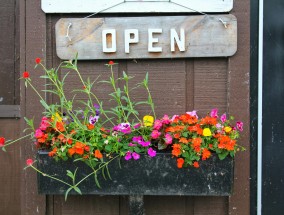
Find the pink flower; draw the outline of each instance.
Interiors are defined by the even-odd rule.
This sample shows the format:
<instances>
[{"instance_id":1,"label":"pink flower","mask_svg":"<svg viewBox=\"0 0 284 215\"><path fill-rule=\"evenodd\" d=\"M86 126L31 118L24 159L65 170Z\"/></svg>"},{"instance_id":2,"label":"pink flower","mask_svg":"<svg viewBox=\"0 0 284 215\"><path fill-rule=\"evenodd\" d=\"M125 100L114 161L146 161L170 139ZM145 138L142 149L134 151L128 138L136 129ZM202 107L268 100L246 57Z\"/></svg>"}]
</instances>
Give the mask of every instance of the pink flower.
<instances>
[{"instance_id":1,"label":"pink flower","mask_svg":"<svg viewBox=\"0 0 284 215\"><path fill-rule=\"evenodd\" d=\"M136 160L140 159L140 155L138 153L134 152L132 154L133 159Z\"/></svg>"},{"instance_id":2,"label":"pink flower","mask_svg":"<svg viewBox=\"0 0 284 215\"><path fill-rule=\"evenodd\" d=\"M37 129L35 132L35 136L37 139L42 137L44 134L42 131L43 130Z\"/></svg>"},{"instance_id":3,"label":"pink flower","mask_svg":"<svg viewBox=\"0 0 284 215\"><path fill-rule=\"evenodd\" d=\"M171 135L167 133L165 136L165 143L168 144L172 144L172 139L173 139Z\"/></svg>"},{"instance_id":4,"label":"pink flower","mask_svg":"<svg viewBox=\"0 0 284 215\"><path fill-rule=\"evenodd\" d=\"M168 115L164 115L164 117L162 119L162 123L166 124L170 124L171 121Z\"/></svg>"},{"instance_id":5,"label":"pink flower","mask_svg":"<svg viewBox=\"0 0 284 215\"><path fill-rule=\"evenodd\" d=\"M151 134L151 137L154 139L160 138L159 137L161 134L162 133L157 130L153 130Z\"/></svg>"},{"instance_id":6,"label":"pink flower","mask_svg":"<svg viewBox=\"0 0 284 215\"><path fill-rule=\"evenodd\" d=\"M214 118L218 118L218 109L216 108L214 109L212 109L210 115L210 116Z\"/></svg>"},{"instance_id":7,"label":"pink flower","mask_svg":"<svg viewBox=\"0 0 284 215\"><path fill-rule=\"evenodd\" d=\"M153 128L156 130L160 130L160 129L163 125L161 121L159 120L155 120Z\"/></svg>"},{"instance_id":8,"label":"pink flower","mask_svg":"<svg viewBox=\"0 0 284 215\"><path fill-rule=\"evenodd\" d=\"M137 145L130 142L128 145L128 146L133 147L135 147Z\"/></svg>"},{"instance_id":9,"label":"pink flower","mask_svg":"<svg viewBox=\"0 0 284 215\"><path fill-rule=\"evenodd\" d=\"M137 129L142 126L141 125L139 122L138 124L136 124L132 127L135 129Z\"/></svg>"},{"instance_id":10,"label":"pink flower","mask_svg":"<svg viewBox=\"0 0 284 215\"><path fill-rule=\"evenodd\" d=\"M44 131L48 128L47 127L51 126L50 125L48 121L48 118L46 117L42 117L41 123L39 129L43 131Z\"/></svg>"},{"instance_id":11,"label":"pink flower","mask_svg":"<svg viewBox=\"0 0 284 215\"><path fill-rule=\"evenodd\" d=\"M178 115L173 115L171 119L171 121L173 121L180 116Z\"/></svg>"},{"instance_id":12,"label":"pink flower","mask_svg":"<svg viewBox=\"0 0 284 215\"><path fill-rule=\"evenodd\" d=\"M193 117L196 117L198 119L197 111L195 110L194 110L190 112L186 112L187 114Z\"/></svg>"},{"instance_id":13,"label":"pink flower","mask_svg":"<svg viewBox=\"0 0 284 215\"><path fill-rule=\"evenodd\" d=\"M26 162L27 166L31 166L32 165L34 161L31 159L27 159Z\"/></svg>"},{"instance_id":14,"label":"pink flower","mask_svg":"<svg viewBox=\"0 0 284 215\"><path fill-rule=\"evenodd\" d=\"M237 123L236 121L236 126L239 131L243 131L243 122L239 121Z\"/></svg>"},{"instance_id":15,"label":"pink flower","mask_svg":"<svg viewBox=\"0 0 284 215\"><path fill-rule=\"evenodd\" d=\"M132 158L131 153L132 152L128 151L125 156L125 158L124 156L125 160L130 160Z\"/></svg>"},{"instance_id":16,"label":"pink flower","mask_svg":"<svg viewBox=\"0 0 284 215\"><path fill-rule=\"evenodd\" d=\"M155 157L156 155L156 151L151 148L149 148L147 153L149 153L147 154L151 157Z\"/></svg>"},{"instance_id":17,"label":"pink flower","mask_svg":"<svg viewBox=\"0 0 284 215\"><path fill-rule=\"evenodd\" d=\"M150 141L145 141L147 142L143 141L139 141L138 143L144 147L147 147L151 144Z\"/></svg>"},{"instance_id":18,"label":"pink flower","mask_svg":"<svg viewBox=\"0 0 284 215\"><path fill-rule=\"evenodd\" d=\"M226 114L224 113L220 118L223 123L227 120Z\"/></svg>"}]
</instances>

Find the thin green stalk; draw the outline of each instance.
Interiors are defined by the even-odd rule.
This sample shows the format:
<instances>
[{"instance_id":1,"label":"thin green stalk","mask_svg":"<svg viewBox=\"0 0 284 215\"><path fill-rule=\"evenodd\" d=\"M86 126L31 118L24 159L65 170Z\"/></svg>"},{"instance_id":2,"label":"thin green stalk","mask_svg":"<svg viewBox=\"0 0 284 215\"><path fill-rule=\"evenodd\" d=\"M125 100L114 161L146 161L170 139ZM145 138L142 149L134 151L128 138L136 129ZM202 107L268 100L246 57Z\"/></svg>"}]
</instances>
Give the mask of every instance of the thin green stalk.
<instances>
[{"instance_id":1,"label":"thin green stalk","mask_svg":"<svg viewBox=\"0 0 284 215\"><path fill-rule=\"evenodd\" d=\"M14 143L27 137L31 136L31 134L27 134L29 135L26 135L15 140L8 142L7 140L7 143L3 146L0 147L6 147Z\"/></svg>"},{"instance_id":2,"label":"thin green stalk","mask_svg":"<svg viewBox=\"0 0 284 215\"><path fill-rule=\"evenodd\" d=\"M34 170L46 177L48 177L55 180L60 182L71 187L72 187L72 185L62 180L55 177L49 175L45 173L44 173L32 165L28 166L34 169Z\"/></svg>"}]
</instances>

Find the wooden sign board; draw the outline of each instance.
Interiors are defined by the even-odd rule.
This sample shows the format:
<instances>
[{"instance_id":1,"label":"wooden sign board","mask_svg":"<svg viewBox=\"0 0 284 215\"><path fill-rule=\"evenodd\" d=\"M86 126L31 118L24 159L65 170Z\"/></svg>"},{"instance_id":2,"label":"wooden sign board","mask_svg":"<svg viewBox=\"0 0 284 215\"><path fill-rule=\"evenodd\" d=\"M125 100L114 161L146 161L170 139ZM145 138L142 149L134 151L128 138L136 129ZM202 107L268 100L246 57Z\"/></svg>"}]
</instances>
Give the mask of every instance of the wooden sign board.
<instances>
[{"instance_id":1,"label":"wooden sign board","mask_svg":"<svg viewBox=\"0 0 284 215\"><path fill-rule=\"evenodd\" d=\"M60 19L56 25L56 45L57 55L62 59L69 59L73 58L75 53L78 53L78 58L83 60L96 59L130 59L153 58L173 58L196 57L212 57L231 56L237 51L237 21L235 16L231 15L203 15L201 16L174 16L138 17L116 18L95 18L81 19L69 18Z\"/></svg>"},{"instance_id":2,"label":"wooden sign board","mask_svg":"<svg viewBox=\"0 0 284 215\"><path fill-rule=\"evenodd\" d=\"M170 12L176 13L179 12L187 12L191 13L202 12L229 12L233 7L233 0L167 0L103 0L41 0L41 4L42 10L46 13L152 13L159 12L157 13Z\"/></svg>"}]
</instances>

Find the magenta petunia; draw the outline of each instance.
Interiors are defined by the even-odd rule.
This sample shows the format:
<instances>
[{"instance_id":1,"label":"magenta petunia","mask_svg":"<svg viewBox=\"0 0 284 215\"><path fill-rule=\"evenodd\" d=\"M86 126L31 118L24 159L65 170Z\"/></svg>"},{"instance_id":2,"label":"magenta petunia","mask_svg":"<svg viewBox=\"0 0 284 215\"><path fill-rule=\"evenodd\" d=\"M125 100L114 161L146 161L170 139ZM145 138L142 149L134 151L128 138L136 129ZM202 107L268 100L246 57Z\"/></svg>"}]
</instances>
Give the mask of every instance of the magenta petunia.
<instances>
[{"instance_id":1,"label":"magenta petunia","mask_svg":"<svg viewBox=\"0 0 284 215\"><path fill-rule=\"evenodd\" d=\"M132 127L135 129L137 129L141 127L141 124L139 123L137 124L136 124Z\"/></svg>"},{"instance_id":2,"label":"magenta petunia","mask_svg":"<svg viewBox=\"0 0 284 215\"><path fill-rule=\"evenodd\" d=\"M133 147L137 146L136 145L135 143L134 145L131 141L128 145L128 146Z\"/></svg>"},{"instance_id":3,"label":"magenta petunia","mask_svg":"<svg viewBox=\"0 0 284 215\"><path fill-rule=\"evenodd\" d=\"M212 109L210 115L210 116L214 118L218 118L218 109L216 108L214 109Z\"/></svg>"},{"instance_id":4,"label":"magenta petunia","mask_svg":"<svg viewBox=\"0 0 284 215\"><path fill-rule=\"evenodd\" d=\"M35 134L36 139L37 138L41 138L44 134L40 129L36 129Z\"/></svg>"},{"instance_id":5,"label":"magenta petunia","mask_svg":"<svg viewBox=\"0 0 284 215\"><path fill-rule=\"evenodd\" d=\"M133 157L132 156L130 151L128 151L125 156L125 158L124 156L125 160L129 160Z\"/></svg>"},{"instance_id":6,"label":"magenta petunia","mask_svg":"<svg viewBox=\"0 0 284 215\"><path fill-rule=\"evenodd\" d=\"M227 120L226 114L224 113L220 118L223 123Z\"/></svg>"},{"instance_id":7,"label":"magenta petunia","mask_svg":"<svg viewBox=\"0 0 284 215\"><path fill-rule=\"evenodd\" d=\"M171 120L168 115L164 115L164 117L162 119L162 123L165 124L170 124Z\"/></svg>"},{"instance_id":8,"label":"magenta petunia","mask_svg":"<svg viewBox=\"0 0 284 215\"><path fill-rule=\"evenodd\" d=\"M147 142L143 141L139 141L138 143L144 147L148 147L151 143L150 141L145 141Z\"/></svg>"},{"instance_id":9,"label":"magenta petunia","mask_svg":"<svg viewBox=\"0 0 284 215\"><path fill-rule=\"evenodd\" d=\"M236 126L239 131L243 131L243 122L239 121L237 123L236 121Z\"/></svg>"},{"instance_id":10,"label":"magenta petunia","mask_svg":"<svg viewBox=\"0 0 284 215\"><path fill-rule=\"evenodd\" d=\"M154 139L160 138L159 137L161 134L162 133L157 130L153 130L151 134L151 137Z\"/></svg>"},{"instance_id":11,"label":"magenta petunia","mask_svg":"<svg viewBox=\"0 0 284 215\"><path fill-rule=\"evenodd\" d=\"M154 150L155 149L149 148L147 152L150 157L155 157L156 155L156 151Z\"/></svg>"},{"instance_id":12,"label":"magenta petunia","mask_svg":"<svg viewBox=\"0 0 284 215\"><path fill-rule=\"evenodd\" d=\"M160 130L163 125L162 121L158 120L155 120L153 128L156 130Z\"/></svg>"},{"instance_id":13,"label":"magenta petunia","mask_svg":"<svg viewBox=\"0 0 284 215\"><path fill-rule=\"evenodd\" d=\"M169 145L170 144L172 144L172 139L173 139L171 135L167 133L165 136L165 143Z\"/></svg>"},{"instance_id":14,"label":"magenta petunia","mask_svg":"<svg viewBox=\"0 0 284 215\"><path fill-rule=\"evenodd\" d=\"M138 153L134 152L132 154L133 159L136 160L140 159L140 155Z\"/></svg>"}]
</instances>

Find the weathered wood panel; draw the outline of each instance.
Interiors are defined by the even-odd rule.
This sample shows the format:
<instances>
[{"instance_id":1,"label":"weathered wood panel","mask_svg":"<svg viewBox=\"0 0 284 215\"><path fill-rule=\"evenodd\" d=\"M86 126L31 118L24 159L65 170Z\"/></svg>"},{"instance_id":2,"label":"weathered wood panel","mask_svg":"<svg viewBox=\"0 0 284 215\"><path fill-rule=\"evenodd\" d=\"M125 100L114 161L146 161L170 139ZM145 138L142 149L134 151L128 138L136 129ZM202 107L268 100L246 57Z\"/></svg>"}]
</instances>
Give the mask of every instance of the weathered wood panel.
<instances>
[{"instance_id":1,"label":"weathered wood panel","mask_svg":"<svg viewBox=\"0 0 284 215\"><path fill-rule=\"evenodd\" d=\"M60 19L56 25L56 45L57 55L62 59L70 59L74 57L74 53L78 53L78 59L88 60L89 59L124 59L163 58L205 57L231 56L237 51L237 21L235 16L229 15L215 15L203 16L179 16L145 17L142 19L139 17L115 18L100 18L78 19L71 18L67 19ZM127 36L126 29L131 29L137 31L132 43L125 42ZM176 40L172 40L174 34L170 33L173 28L181 41L181 45L177 45ZM220 20L220 19L226 23L226 28ZM129 34L130 39L135 34ZM107 29L113 33L106 33ZM181 46L186 46L184 51ZM183 34L185 39L181 40ZM172 50L171 46L175 47ZM151 30L155 33L150 32ZM183 28L184 34L182 32Z\"/></svg>"},{"instance_id":2,"label":"weathered wood panel","mask_svg":"<svg viewBox=\"0 0 284 215\"><path fill-rule=\"evenodd\" d=\"M250 213L250 154L250 144L249 140L250 132L250 110L249 112L250 104L249 88L250 74L250 23L248 20L250 20L250 1L248 0L238 1L233 12L238 18L239 22L239 31L238 44L242 44L235 56L229 59L228 68L228 111L238 119L241 119L245 125L240 144L246 148L246 153L240 153L236 156L235 163L235 184L234 193L229 200L229 210L231 215L248 214Z\"/></svg>"},{"instance_id":3,"label":"weathered wood panel","mask_svg":"<svg viewBox=\"0 0 284 215\"><path fill-rule=\"evenodd\" d=\"M34 70L35 60L36 57L40 57L45 63L46 49L46 19L45 15L40 8L40 2L37 0L32 0L30 1L20 1L20 14L21 18L20 22L21 32L21 48L20 59L21 57L20 68L21 71L29 71L34 87L38 89L43 89L45 82L40 79L39 75L42 71L39 69ZM21 214L28 215L34 215L32 214L43 215L46 213L46 200L45 196L39 195L37 193L37 188L36 173L30 169L25 170L27 171L22 171L21 190ZM21 105L22 115L28 118L34 118L35 126L37 126L42 116L43 108L36 93L30 88L25 89L24 82L21 82ZM23 169L26 164L26 159L30 158L35 159L36 150L32 142L29 140L22 143L24 143L21 148L21 168ZM21 128L23 129L27 127L23 118Z\"/></svg>"},{"instance_id":4,"label":"weathered wood panel","mask_svg":"<svg viewBox=\"0 0 284 215\"><path fill-rule=\"evenodd\" d=\"M1 31L0 32L0 60L1 58L0 65L1 68L0 73L0 105L11 105L15 104L15 67L14 63L15 59L15 36L14 32L16 27L15 24L15 0L1 0L0 10L1 18L0 27Z\"/></svg>"},{"instance_id":5,"label":"weathered wood panel","mask_svg":"<svg viewBox=\"0 0 284 215\"><path fill-rule=\"evenodd\" d=\"M184 12L190 12L190 13L199 11L206 12L226 12L230 11L233 7L233 0L171 0L172 1L166 0L113 0L104 1L98 0L83 0L79 1L75 0L41 0L42 4L41 6L43 11L46 13L139 13L168 12L166 13L173 12L177 13Z\"/></svg>"},{"instance_id":6,"label":"weathered wood panel","mask_svg":"<svg viewBox=\"0 0 284 215\"><path fill-rule=\"evenodd\" d=\"M20 204L21 200L20 195L20 180L21 182L20 172L23 170L20 166L19 158L20 154L19 145L17 144L13 146L8 148L7 149L7 154L0 150L0 168L1 172L0 177L1 190L0 195L0 211L6 215L11 215L20 214L21 210ZM17 119L0 119L0 136L5 136L6 140L13 139L17 138L20 134L20 121Z\"/></svg>"}]
</instances>

